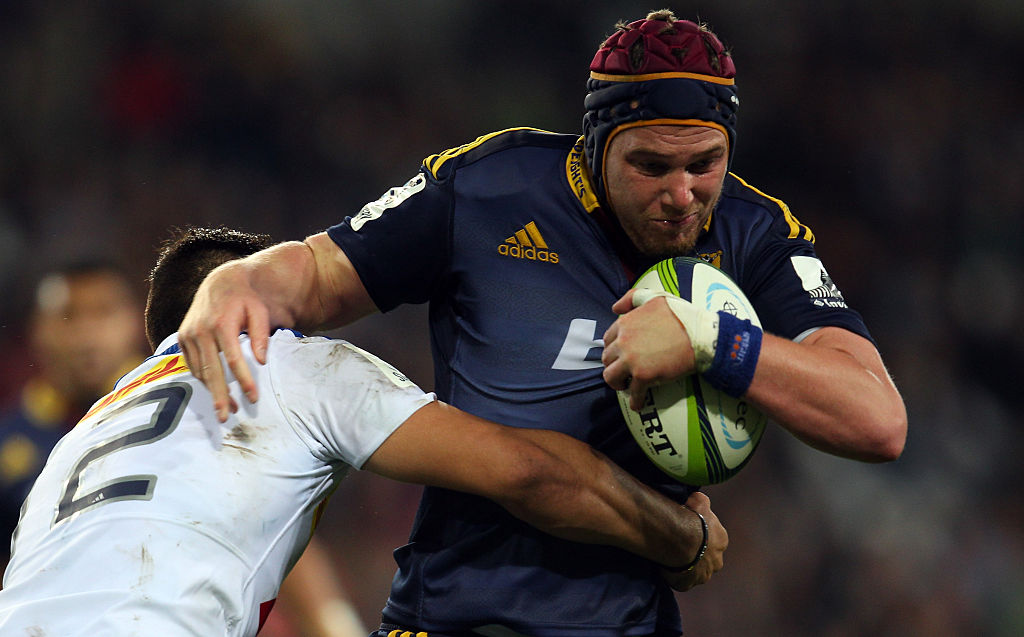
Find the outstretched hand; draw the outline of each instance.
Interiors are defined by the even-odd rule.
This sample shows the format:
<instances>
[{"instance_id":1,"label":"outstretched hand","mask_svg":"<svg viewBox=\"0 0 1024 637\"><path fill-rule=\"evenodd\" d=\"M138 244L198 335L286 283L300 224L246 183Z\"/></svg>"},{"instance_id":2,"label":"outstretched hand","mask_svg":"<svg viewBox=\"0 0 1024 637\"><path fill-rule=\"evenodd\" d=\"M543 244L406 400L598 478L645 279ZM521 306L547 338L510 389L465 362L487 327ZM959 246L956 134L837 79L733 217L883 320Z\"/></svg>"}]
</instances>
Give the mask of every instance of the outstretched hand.
<instances>
[{"instance_id":1,"label":"outstretched hand","mask_svg":"<svg viewBox=\"0 0 1024 637\"><path fill-rule=\"evenodd\" d=\"M268 308L251 286L247 275L238 261L223 265L212 271L198 289L191 306L180 327L178 338L186 363L195 377L201 381L212 394L218 421L223 422L238 409L237 403L230 395L227 383L227 375L220 354L247 398L254 403L258 398L258 389L241 350L238 335L244 331L248 333L256 360L265 364L270 329Z\"/></svg>"},{"instance_id":2,"label":"outstretched hand","mask_svg":"<svg viewBox=\"0 0 1024 637\"><path fill-rule=\"evenodd\" d=\"M258 389L237 339L240 333L247 332L256 362L265 365L271 328L328 329L342 325L372 313L376 308L349 259L325 231L302 240L283 242L244 258L226 263L213 270L199 287L179 330L179 343L192 373L211 391L218 419L223 422L239 408L228 392L227 371L232 373L249 401L258 400Z\"/></svg>"},{"instance_id":3,"label":"outstretched hand","mask_svg":"<svg viewBox=\"0 0 1024 637\"><path fill-rule=\"evenodd\" d=\"M603 377L613 389L630 391L630 408L638 411L641 407L646 393L649 387L695 372L694 354L687 332L663 298L637 295L638 290L630 290L611 307L620 316L605 333L602 360L605 366ZM634 308L637 301L643 304Z\"/></svg>"}]
</instances>

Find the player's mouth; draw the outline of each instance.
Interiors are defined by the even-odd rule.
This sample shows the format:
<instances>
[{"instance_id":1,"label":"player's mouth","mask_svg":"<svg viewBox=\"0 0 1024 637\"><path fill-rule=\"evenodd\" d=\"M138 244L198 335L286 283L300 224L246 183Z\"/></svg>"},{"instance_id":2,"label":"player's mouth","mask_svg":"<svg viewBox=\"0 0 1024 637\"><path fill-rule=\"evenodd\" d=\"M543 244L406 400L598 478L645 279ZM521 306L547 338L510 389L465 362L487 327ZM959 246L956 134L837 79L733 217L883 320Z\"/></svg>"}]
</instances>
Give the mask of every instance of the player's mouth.
<instances>
[{"instance_id":1,"label":"player's mouth","mask_svg":"<svg viewBox=\"0 0 1024 637\"><path fill-rule=\"evenodd\" d=\"M679 217L676 217L652 220L655 224L669 231L677 232L686 230L694 226L698 223L700 216L698 210Z\"/></svg>"}]
</instances>

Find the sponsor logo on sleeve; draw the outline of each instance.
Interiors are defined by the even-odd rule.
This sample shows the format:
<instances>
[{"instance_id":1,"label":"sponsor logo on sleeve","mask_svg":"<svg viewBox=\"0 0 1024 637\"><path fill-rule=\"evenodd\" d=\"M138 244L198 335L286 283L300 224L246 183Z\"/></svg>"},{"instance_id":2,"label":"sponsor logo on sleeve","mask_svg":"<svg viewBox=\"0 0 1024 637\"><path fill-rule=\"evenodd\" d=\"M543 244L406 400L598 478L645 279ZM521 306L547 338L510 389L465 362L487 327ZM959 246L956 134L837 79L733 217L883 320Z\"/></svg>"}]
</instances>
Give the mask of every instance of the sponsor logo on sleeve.
<instances>
[{"instance_id":1,"label":"sponsor logo on sleeve","mask_svg":"<svg viewBox=\"0 0 1024 637\"><path fill-rule=\"evenodd\" d=\"M848 308L841 292L834 283L819 259L808 256L792 256L791 261L795 271L801 281L803 288L808 294L813 304L820 307Z\"/></svg>"},{"instance_id":2,"label":"sponsor logo on sleeve","mask_svg":"<svg viewBox=\"0 0 1024 637\"><path fill-rule=\"evenodd\" d=\"M368 222L378 219L388 210L399 206L410 197L423 190L426 184L426 177L420 173L398 188L392 188L378 199L365 205L358 214L351 218L350 225L353 231L357 231Z\"/></svg>"}]
</instances>

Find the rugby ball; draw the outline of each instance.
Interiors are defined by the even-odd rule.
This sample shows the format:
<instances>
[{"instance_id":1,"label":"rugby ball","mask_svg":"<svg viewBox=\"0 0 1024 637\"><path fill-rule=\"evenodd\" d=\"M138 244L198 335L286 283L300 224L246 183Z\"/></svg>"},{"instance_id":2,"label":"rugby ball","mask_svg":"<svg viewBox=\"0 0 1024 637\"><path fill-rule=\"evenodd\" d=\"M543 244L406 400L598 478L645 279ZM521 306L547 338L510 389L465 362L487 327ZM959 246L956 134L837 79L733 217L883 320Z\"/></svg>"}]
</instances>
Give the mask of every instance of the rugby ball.
<instances>
[{"instance_id":1,"label":"rugby ball","mask_svg":"<svg viewBox=\"0 0 1024 637\"><path fill-rule=\"evenodd\" d=\"M714 388L698 373L650 388L639 412L630 409L628 391L618 391L620 408L630 431L649 459L665 473L682 483L697 486L719 483L732 477L747 463L760 441L768 419L744 398L734 398ZM659 262L640 277L633 287L669 292L711 312L725 311L760 327L760 322L751 304L735 282L719 269L699 259L678 257Z\"/></svg>"}]
</instances>

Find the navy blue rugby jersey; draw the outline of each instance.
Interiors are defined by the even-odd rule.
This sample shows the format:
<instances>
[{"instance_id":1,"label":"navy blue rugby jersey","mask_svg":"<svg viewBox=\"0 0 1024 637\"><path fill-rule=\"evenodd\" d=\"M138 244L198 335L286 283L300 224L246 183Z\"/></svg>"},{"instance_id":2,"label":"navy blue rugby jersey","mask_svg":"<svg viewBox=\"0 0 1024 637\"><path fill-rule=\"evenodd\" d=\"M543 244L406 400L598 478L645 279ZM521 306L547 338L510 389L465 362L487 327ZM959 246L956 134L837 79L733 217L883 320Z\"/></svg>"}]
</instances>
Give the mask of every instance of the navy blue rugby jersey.
<instances>
[{"instance_id":1,"label":"navy blue rugby jersey","mask_svg":"<svg viewBox=\"0 0 1024 637\"><path fill-rule=\"evenodd\" d=\"M602 380L602 335L616 319L610 308L630 287L638 270L626 268L591 191L579 137L512 128L426 159L417 176L327 231L349 257L379 310L387 311L400 304L430 302L430 332L435 365L435 390L441 399L479 416L513 426L556 429L591 444L649 485L682 503L692 490L668 478L649 462L624 426L614 393ZM395 551L398 568L384 613L385 621L422 630L457 631L497 623L534 636L680 634L680 619L673 593L661 579L657 565L618 549L562 541L531 528L488 500L440 489L426 488L408 544ZM814 254L811 231L796 220L785 206L728 175L722 198L694 252L731 274L749 295L767 331L793 339L814 326L837 325L867 336L861 317L847 307Z\"/></svg>"}]
</instances>

